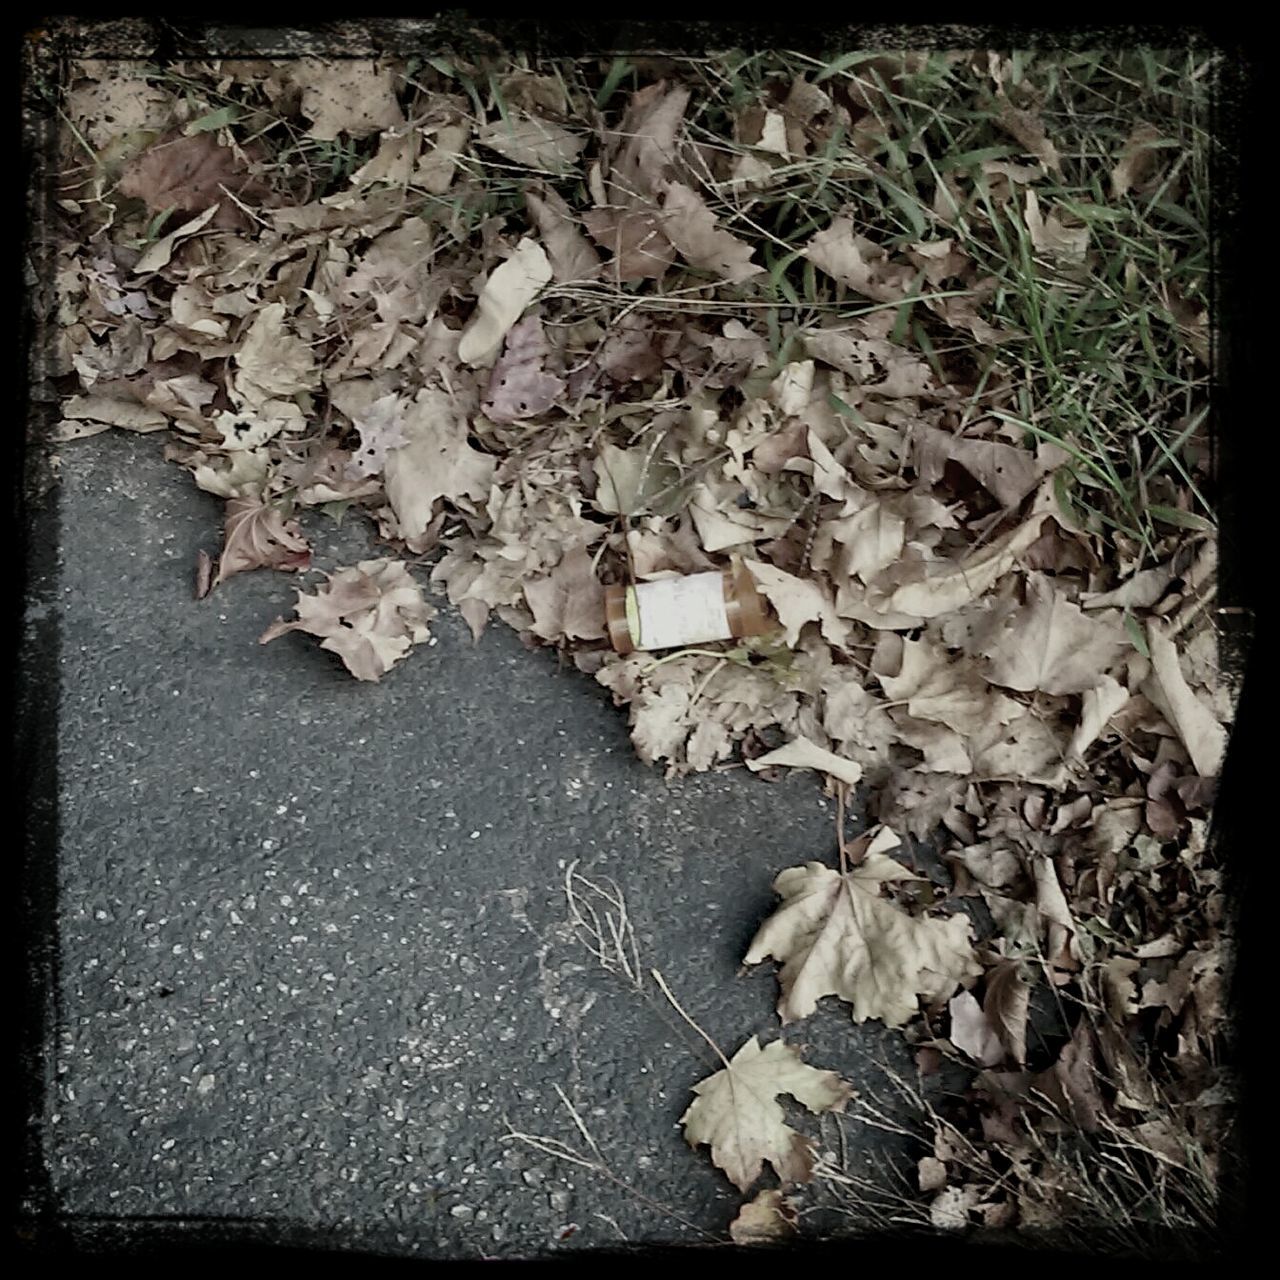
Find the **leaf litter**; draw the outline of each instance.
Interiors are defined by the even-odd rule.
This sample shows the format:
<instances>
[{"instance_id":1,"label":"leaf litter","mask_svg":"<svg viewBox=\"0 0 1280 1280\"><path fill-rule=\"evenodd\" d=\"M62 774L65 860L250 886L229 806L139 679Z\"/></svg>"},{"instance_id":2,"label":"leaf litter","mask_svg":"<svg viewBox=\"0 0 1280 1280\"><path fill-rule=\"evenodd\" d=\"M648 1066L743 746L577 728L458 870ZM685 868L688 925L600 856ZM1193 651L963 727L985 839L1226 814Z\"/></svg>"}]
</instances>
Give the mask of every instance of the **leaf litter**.
<instances>
[{"instance_id":1,"label":"leaf litter","mask_svg":"<svg viewBox=\"0 0 1280 1280\"><path fill-rule=\"evenodd\" d=\"M1227 1125L1228 1072L1219 1063L1232 937L1218 856L1205 838L1234 705L1218 667L1205 584L1212 582L1213 528L1192 508L1194 455L1142 466L1140 489L1160 525L1097 515L1115 476L1084 434L1047 432L1016 355L1032 316L1009 310L995 255L1025 240L1027 280L1059 309L1098 260L1108 209L1064 195L1063 176L1074 163L1063 117L1048 112L1009 59L973 52L875 58L823 72L789 56L730 109L695 59L648 78L634 69L603 108L587 62L534 66L434 58L412 75L395 61L77 64L63 105L50 359L63 442L113 429L169 433L166 454L226 504L223 552L196 565L196 596L263 567L307 573L320 548L311 509L363 510L389 553L299 590L293 619L272 623L262 643L296 630L316 638L357 680L377 681L428 640L435 610L401 556L433 556L431 582L480 635L493 617L557 649L626 708L637 754L673 776L742 762L765 778L801 767L826 776L842 806L859 785L875 823L857 841L838 840L839 868L817 859L779 872L777 907L752 940L746 962L779 964L778 1016L799 1022L832 996L856 1021L875 1019L958 1055L979 1074L933 1155L920 1163L924 1219L941 1228L1061 1224L1097 1208L1054 1142L1073 1128L1143 1168L1191 1145L1215 1179ZM813 1112L841 1111L853 1093L834 1075L754 1036L697 1087L681 1123L742 1192L770 1166L780 1182L745 1204L730 1231L738 1241L784 1236L796 1223L790 1190L814 1175L811 1139L790 1127L778 1101L788 1094ZM769 603L771 635L663 654L615 653L605 637L606 586L744 564ZM912 194L893 137L893 113L916 95L974 92L1005 144L953 164L935 136L910 142L937 180ZM1171 157L1180 143L1137 114L1100 162L1091 202L1182 192ZM1187 281L1158 284L1178 359L1207 361L1206 309ZM1028 1009L1038 986L1070 1008L1073 1029L1050 1048L1032 1045ZM950 874L944 891L887 851L931 838ZM808 190L813 217L789 223L782 195Z\"/></svg>"}]
</instances>

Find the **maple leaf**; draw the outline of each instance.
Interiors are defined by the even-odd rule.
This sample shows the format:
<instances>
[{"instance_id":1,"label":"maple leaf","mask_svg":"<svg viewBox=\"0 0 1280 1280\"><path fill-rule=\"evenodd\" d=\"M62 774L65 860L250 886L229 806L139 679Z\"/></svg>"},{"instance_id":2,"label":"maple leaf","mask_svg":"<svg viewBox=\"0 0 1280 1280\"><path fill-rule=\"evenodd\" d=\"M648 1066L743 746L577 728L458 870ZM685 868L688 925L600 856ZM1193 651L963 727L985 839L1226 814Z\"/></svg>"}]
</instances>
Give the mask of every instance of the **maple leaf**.
<instances>
[{"instance_id":1,"label":"maple leaf","mask_svg":"<svg viewBox=\"0 0 1280 1280\"><path fill-rule=\"evenodd\" d=\"M543 366L549 351L541 321L537 315L530 315L516 324L507 335L505 349L495 364L490 377L487 398L481 407L486 416L496 423L509 423L537 416L549 408L566 388L565 380L546 371Z\"/></svg>"},{"instance_id":2,"label":"maple leaf","mask_svg":"<svg viewBox=\"0 0 1280 1280\"><path fill-rule=\"evenodd\" d=\"M1002 686L1026 692L1037 690L1053 694L1081 693L1094 687L1125 651L1131 649L1120 623L1086 614L1060 592L1046 575L1028 575L1028 603L1005 616L1002 634L998 634L988 649L987 668L990 680Z\"/></svg>"},{"instance_id":3,"label":"maple leaf","mask_svg":"<svg viewBox=\"0 0 1280 1280\"><path fill-rule=\"evenodd\" d=\"M429 621L436 613L402 562L388 559L366 560L328 575L328 582L311 595L299 590L294 621L277 620L265 630L258 642L265 644L290 631L301 630L321 638L321 647L336 652L357 680L378 681L414 645L429 640Z\"/></svg>"},{"instance_id":4,"label":"maple leaf","mask_svg":"<svg viewBox=\"0 0 1280 1280\"><path fill-rule=\"evenodd\" d=\"M493 270L480 293L475 314L464 329L458 345L458 357L463 363L473 366L484 365L501 351L503 340L527 307L552 277L552 269L544 249L534 240L524 236L519 242L511 256Z\"/></svg>"},{"instance_id":5,"label":"maple leaf","mask_svg":"<svg viewBox=\"0 0 1280 1280\"><path fill-rule=\"evenodd\" d=\"M544 639L552 642L567 638L598 639L605 635L604 588L596 575L592 557L580 546L567 552L553 571L545 577L527 582L524 586L524 596L534 616L533 631Z\"/></svg>"},{"instance_id":6,"label":"maple leaf","mask_svg":"<svg viewBox=\"0 0 1280 1280\"><path fill-rule=\"evenodd\" d=\"M810 1015L821 997L832 994L851 1003L856 1023L879 1017L889 1026L899 1026L916 1014L919 996L935 999L950 995L961 982L981 972L970 941L971 923L962 913L939 919L912 916L880 894L883 882L918 878L892 858L869 848L862 862L843 875L816 860L781 872L773 885L783 903L758 931L745 957L745 964L756 964L771 956L781 962L779 1013L784 1025Z\"/></svg>"},{"instance_id":7,"label":"maple leaf","mask_svg":"<svg viewBox=\"0 0 1280 1280\"><path fill-rule=\"evenodd\" d=\"M778 1095L786 1093L814 1113L843 1110L853 1091L835 1072L816 1069L803 1062L797 1049L778 1039L762 1048L757 1037L749 1037L725 1067L693 1086L696 1097L680 1119L689 1146L710 1145L712 1160L742 1192L756 1182L766 1161L784 1182L810 1181L815 1156L812 1141L786 1124Z\"/></svg>"},{"instance_id":8,"label":"maple leaf","mask_svg":"<svg viewBox=\"0 0 1280 1280\"><path fill-rule=\"evenodd\" d=\"M310 548L296 521L285 520L280 510L256 497L234 498L227 500L223 550L219 559L219 569L214 585L218 585L235 574L262 567L296 571L308 568L311 560Z\"/></svg>"}]
</instances>

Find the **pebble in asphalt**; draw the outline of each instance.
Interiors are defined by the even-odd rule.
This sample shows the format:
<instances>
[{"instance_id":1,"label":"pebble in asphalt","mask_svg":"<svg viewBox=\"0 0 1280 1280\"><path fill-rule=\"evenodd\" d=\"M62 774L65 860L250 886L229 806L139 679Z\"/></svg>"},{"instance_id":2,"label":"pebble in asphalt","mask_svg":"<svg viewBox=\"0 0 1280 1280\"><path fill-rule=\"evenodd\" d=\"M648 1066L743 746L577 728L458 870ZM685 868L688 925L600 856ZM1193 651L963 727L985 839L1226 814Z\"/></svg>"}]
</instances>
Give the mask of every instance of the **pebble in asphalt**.
<instances>
[{"instance_id":1,"label":"pebble in asphalt","mask_svg":"<svg viewBox=\"0 0 1280 1280\"><path fill-rule=\"evenodd\" d=\"M447 1256L530 1255L565 1248L722 1239L741 1199L703 1151L689 1151L676 1124L695 1082L716 1068L714 1056L646 980L643 996L592 957L567 919L566 867L624 893L643 969L658 966L685 1008L724 1049L778 1033L772 968L738 972L748 940L772 905L771 880L782 867L833 851L833 810L810 775L768 784L737 770L670 781L635 758L621 713L594 683L495 623L477 645L444 600L433 640L376 685L356 682L309 637L294 634L259 648L262 627L291 608L298 577L266 571L239 576L199 603L190 592L196 548L217 549L221 505L160 456L155 439L111 434L62 448L57 572L31 584L29 617L56 615L59 633L59 1030L45 1118L47 1176L68 1221L163 1216L256 1222L285 1239L329 1236L383 1252ZM787 1031L815 1065L841 1070L858 1088L877 1090L876 1059L910 1069L901 1038L827 1000L815 1017ZM612 1171L641 1194L506 1137L509 1127L586 1148L560 1093L571 1102ZM321 569L378 553L364 523L309 517ZM847 1161L861 1172L903 1150L900 1140L846 1119ZM828 1118L821 1146L834 1151L836 1129Z\"/></svg>"}]
</instances>

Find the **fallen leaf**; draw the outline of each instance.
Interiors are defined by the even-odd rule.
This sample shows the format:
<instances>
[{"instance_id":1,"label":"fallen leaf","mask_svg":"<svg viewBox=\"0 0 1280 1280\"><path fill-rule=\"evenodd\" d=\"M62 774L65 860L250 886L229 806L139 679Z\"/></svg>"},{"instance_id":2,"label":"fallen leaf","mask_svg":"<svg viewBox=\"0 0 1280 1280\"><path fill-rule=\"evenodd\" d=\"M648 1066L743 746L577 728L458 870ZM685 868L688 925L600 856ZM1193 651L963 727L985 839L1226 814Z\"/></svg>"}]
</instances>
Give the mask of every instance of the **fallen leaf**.
<instances>
[{"instance_id":1,"label":"fallen leaf","mask_svg":"<svg viewBox=\"0 0 1280 1280\"><path fill-rule=\"evenodd\" d=\"M410 442L401 422L401 398L393 392L379 398L373 402L365 413L353 417L352 421L360 436L360 447L354 452L352 464L356 474L367 477L379 475L384 469L388 452Z\"/></svg>"},{"instance_id":2,"label":"fallen leaf","mask_svg":"<svg viewBox=\"0 0 1280 1280\"><path fill-rule=\"evenodd\" d=\"M221 206L215 203L202 213L178 227L148 246L133 268L133 275L147 274L160 270L170 262L173 251L177 244L195 234L214 220ZM180 316L175 314L175 322L182 323Z\"/></svg>"},{"instance_id":3,"label":"fallen leaf","mask_svg":"<svg viewBox=\"0 0 1280 1280\"><path fill-rule=\"evenodd\" d=\"M158 430L169 426L169 420L163 413L135 401L119 400L105 395L91 393L71 397L62 408L64 418L79 421L90 421L142 433ZM62 440L72 438L68 432L61 435ZM96 434L87 430L77 434Z\"/></svg>"},{"instance_id":4,"label":"fallen leaf","mask_svg":"<svg viewBox=\"0 0 1280 1280\"><path fill-rule=\"evenodd\" d=\"M1083 261L1087 251L1090 235L1088 227L1068 228L1063 224L1056 211L1052 211L1046 220L1040 213L1038 197L1033 189L1027 188L1025 200L1025 220L1034 248L1038 251L1076 262Z\"/></svg>"},{"instance_id":5,"label":"fallen leaf","mask_svg":"<svg viewBox=\"0 0 1280 1280\"><path fill-rule=\"evenodd\" d=\"M322 638L320 646L337 654L357 680L378 681L414 645L430 639L429 622L435 612L401 561L378 559L335 571L313 596L299 590L294 622L279 619L265 630L258 643L267 643L289 631L300 630Z\"/></svg>"},{"instance_id":6,"label":"fallen leaf","mask_svg":"<svg viewBox=\"0 0 1280 1280\"><path fill-rule=\"evenodd\" d=\"M218 585L235 574L262 567L296 571L308 568L311 560L310 548L296 521L286 520L279 508L254 497L228 499L226 506L223 550L219 559L219 570L213 585Z\"/></svg>"},{"instance_id":7,"label":"fallen leaf","mask_svg":"<svg viewBox=\"0 0 1280 1280\"><path fill-rule=\"evenodd\" d=\"M547 187L539 194L526 190L525 199L551 263L554 281L561 283L591 280L599 275L601 264L600 257L582 232L565 201L554 189Z\"/></svg>"},{"instance_id":8,"label":"fallen leaf","mask_svg":"<svg viewBox=\"0 0 1280 1280\"><path fill-rule=\"evenodd\" d=\"M537 242L526 237L521 239L512 255L491 273L479 297L475 314L462 333L458 347L458 359L471 366L483 365L497 355L507 334L541 290L552 279L552 269L546 253Z\"/></svg>"},{"instance_id":9,"label":"fallen leaf","mask_svg":"<svg viewBox=\"0 0 1280 1280\"><path fill-rule=\"evenodd\" d=\"M779 766L812 769L829 774L851 786L856 785L862 777L862 768L859 764L820 747L807 738L800 737L761 756L747 759L746 764L751 771L756 772Z\"/></svg>"},{"instance_id":10,"label":"fallen leaf","mask_svg":"<svg viewBox=\"0 0 1280 1280\"><path fill-rule=\"evenodd\" d=\"M431 525L437 499L444 498L455 504L478 503L487 498L495 467L494 458L473 448L468 441L466 416L456 397L439 387L431 386L422 388L413 400L404 402L400 424L409 443L389 450L384 467L386 493L402 535L412 551Z\"/></svg>"},{"instance_id":11,"label":"fallen leaf","mask_svg":"<svg viewBox=\"0 0 1280 1280\"><path fill-rule=\"evenodd\" d=\"M964 438L921 422L912 429L912 462L924 484L935 484L943 475L947 460L956 461L1004 507L1016 507L1040 482L1048 468L1032 451L992 440Z\"/></svg>"},{"instance_id":12,"label":"fallen leaf","mask_svg":"<svg viewBox=\"0 0 1280 1280\"><path fill-rule=\"evenodd\" d=\"M260 184L237 153L219 143L212 132L184 136L177 130L167 133L125 167L118 184L119 194L143 200L152 215L169 210L188 215L198 214L217 204L212 225L225 229L247 229L253 224L228 193L250 202L264 193Z\"/></svg>"},{"instance_id":13,"label":"fallen leaf","mask_svg":"<svg viewBox=\"0 0 1280 1280\"><path fill-rule=\"evenodd\" d=\"M819 585L812 580L799 578L762 561L746 560L745 564L782 624L785 633L784 642L792 649L797 644L803 626L810 622L819 622L823 636L833 644L842 644L849 628L838 616L831 601L827 599Z\"/></svg>"},{"instance_id":14,"label":"fallen leaf","mask_svg":"<svg viewBox=\"0 0 1280 1280\"><path fill-rule=\"evenodd\" d=\"M837 217L826 229L814 235L803 250L803 256L824 272L868 297L878 301L898 301L905 297L915 273L911 268L890 264L885 251L854 231L853 220L848 217Z\"/></svg>"},{"instance_id":15,"label":"fallen leaf","mask_svg":"<svg viewBox=\"0 0 1280 1280\"><path fill-rule=\"evenodd\" d=\"M1118 199L1135 189L1142 190L1148 187L1159 164L1158 146L1162 138L1161 131L1149 122L1139 122L1134 126L1121 151L1120 156L1111 174L1112 197Z\"/></svg>"},{"instance_id":16,"label":"fallen leaf","mask_svg":"<svg viewBox=\"0 0 1280 1280\"><path fill-rule=\"evenodd\" d=\"M333 61L307 59L296 64L295 78L302 91L300 112L311 121L306 135L321 141L332 141L344 133L352 137L363 137L406 123L396 96L397 73L391 65L358 58Z\"/></svg>"},{"instance_id":17,"label":"fallen leaf","mask_svg":"<svg viewBox=\"0 0 1280 1280\"><path fill-rule=\"evenodd\" d=\"M968 991L961 991L950 1000L948 1007L951 1022L948 1037L956 1048L983 1067L995 1066L1004 1059L1006 1049L976 998Z\"/></svg>"},{"instance_id":18,"label":"fallen leaf","mask_svg":"<svg viewBox=\"0 0 1280 1280\"><path fill-rule=\"evenodd\" d=\"M725 1066L693 1087L696 1097L680 1119L689 1146L710 1145L712 1160L742 1192L757 1180L766 1161L784 1182L810 1181L815 1156L811 1140L788 1126L777 1095L787 1094L814 1113L843 1110L853 1090L833 1072L816 1069L803 1062L797 1049L778 1039L762 1049L756 1036L750 1037Z\"/></svg>"},{"instance_id":19,"label":"fallen leaf","mask_svg":"<svg viewBox=\"0 0 1280 1280\"><path fill-rule=\"evenodd\" d=\"M1021 965L1016 960L1001 960L986 973L982 1010L988 1023L994 1030L1010 1059L1020 1066L1025 1063L1027 1024L1029 1010L1030 988L1022 973Z\"/></svg>"},{"instance_id":20,"label":"fallen leaf","mask_svg":"<svg viewBox=\"0 0 1280 1280\"><path fill-rule=\"evenodd\" d=\"M505 349L495 364L490 377L487 398L480 407L493 422L510 423L534 417L550 408L565 389L565 380L544 370L544 363L550 353L540 318L530 314L511 328L506 338Z\"/></svg>"},{"instance_id":21,"label":"fallen leaf","mask_svg":"<svg viewBox=\"0 0 1280 1280\"><path fill-rule=\"evenodd\" d=\"M1035 114L1028 110L1016 108L1005 100L997 117L1002 127L1031 154L1035 156L1046 170L1061 171L1061 161L1058 151L1046 135L1043 124Z\"/></svg>"},{"instance_id":22,"label":"fallen leaf","mask_svg":"<svg viewBox=\"0 0 1280 1280\"><path fill-rule=\"evenodd\" d=\"M916 1014L920 996L931 1000L949 996L961 982L978 975L980 969L970 940L972 923L961 913L938 919L911 916L880 893L883 882L917 877L895 860L870 850L861 862L843 875L816 861L782 871L773 886L783 902L757 933L743 963L756 964L771 956L782 962L778 1012L784 1024L809 1016L823 996L834 994L852 1004L855 1023L878 1017L890 1026L900 1026Z\"/></svg>"},{"instance_id":23,"label":"fallen leaf","mask_svg":"<svg viewBox=\"0 0 1280 1280\"><path fill-rule=\"evenodd\" d=\"M960 1187L947 1187L941 1190L931 1203L929 1212L931 1225L940 1230L961 1230L969 1226L969 1211L978 1205L981 1195L978 1188L967 1185Z\"/></svg>"},{"instance_id":24,"label":"fallen leaf","mask_svg":"<svg viewBox=\"0 0 1280 1280\"><path fill-rule=\"evenodd\" d=\"M1053 694L1082 693L1095 687L1125 652L1132 648L1119 622L1095 618L1067 599L1047 575L1034 574L1028 576L1027 603L1006 616L1003 627L988 647L987 667L990 680L1004 687L1026 692L1037 690Z\"/></svg>"},{"instance_id":25,"label":"fallen leaf","mask_svg":"<svg viewBox=\"0 0 1280 1280\"><path fill-rule=\"evenodd\" d=\"M1197 697L1187 684L1180 667L1176 649L1161 618L1150 618L1147 627L1147 639L1152 669L1144 690L1168 717L1170 723L1187 749L1198 774L1204 778L1215 778L1220 771L1227 744L1227 732L1207 705Z\"/></svg>"},{"instance_id":26,"label":"fallen leaf","mask_svg":"<svg viewBox=\"0 0 1280 1280\"><path fill-rule=\"evenodd\" d=\"M903 703L909 716L942 724L963 736L978 735L994 723L1007 724L1020 712L1020 705L990 687L976 668L966 660L952 661L940 644L927 635L917 641L903 640L901 662L895 675L877 673L882 689L891 701Z\"/></svg>"},{"instance_id":27,"label":"fallen leaf","mask_svg":"<svg viewBox=\"0 0 1280 1280\"><path fill-rule=\"evenodd\" d=\"M568 638L599 639L606 635L605 622L604 589L596 574L592 557L581 547L567 551L554 570L546 576L524 583L524 596L533 615L533 631L545 640L553 642Z\"/></svg>"},{"instance_id":28,"label":"fallen leaf","mask_svg":"<svg viewBox=\"0 0 1280 1280\"><path fill-rule=\"evenodd\" d=\"M787 1238L795 1234L797 1215L793 1201L778 1188L761 1190L752 1201L744 1203L729 1228L730 1237L736 1245L766 1244Z\"/></svg>"},{"instance_id":29,"label":"fallen leaf","mask_svg":"<svg viewBox=\"0 0 1280 1280\"><path fill-rule=\"evenodd\" d=\"M477 131L476 142L519 165L560 175L569 172L586 144L586 138L573 133L561 126L517 109L508 113L508 118L494 122Z\"/></svg>"},{"instance_id":30,"label":"fallen leaf","mask_svg":"<svg viewBox=\"0 0 1280 1280\"><path fill-rule=\"evenodd\" d=\"M274 400L288 400L296 394L316 388L320 381L320 371L311 347L289 327L284 303L274 302L259 310L242 336L234 357L236 368L232 383L243 404L253 408L262 408Z\"/></svg>"},{"instance_id":31,"label":"fallen leaf","mask_svg":"<svg viewBox=\"0 0 1280 1280\"><path fill-rule=\"evenodd\" d=\"M709 271L730 283L739 283L763 272L763 267L750 261L754 247L719 227L715 217L699 194L681 183L672 183L667 186L663 201L662 227L665 234L685 262L694 267Z\"/></svg>"}]
</instances>

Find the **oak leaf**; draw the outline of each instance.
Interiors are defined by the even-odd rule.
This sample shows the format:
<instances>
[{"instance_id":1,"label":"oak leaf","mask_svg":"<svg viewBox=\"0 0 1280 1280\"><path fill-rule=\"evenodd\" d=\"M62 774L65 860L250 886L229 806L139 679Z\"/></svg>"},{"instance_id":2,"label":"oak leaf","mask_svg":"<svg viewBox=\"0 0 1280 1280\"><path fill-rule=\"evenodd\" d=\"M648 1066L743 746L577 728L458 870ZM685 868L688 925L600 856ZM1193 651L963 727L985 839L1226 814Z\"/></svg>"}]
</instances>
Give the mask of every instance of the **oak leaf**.
<instances>
[{"instance_id":1,"label":"oak leaf","mask_svg":"<svg viewBox=\"0 0 1280 1280\"><path fill-rule=\"evenodd\" d=\"M742 1192L757 1180L766 1161L784 1182L810 1181L815 1157L812 1141L787 1125L778 1095L786 1093L814 1113L843 1110L853 1091L836 1073L813 1068L802 1061L798 1050L779 1039L762 1048L756 1036L750 1037L725 1067L693 1086L696 1097L680 1119L689 1146L710 1145L712 1160Z\"/></svg>"}]
</instances>

